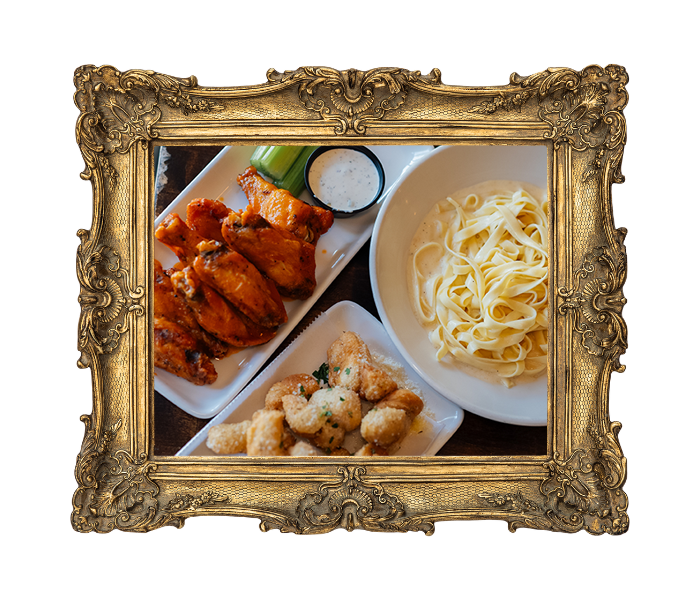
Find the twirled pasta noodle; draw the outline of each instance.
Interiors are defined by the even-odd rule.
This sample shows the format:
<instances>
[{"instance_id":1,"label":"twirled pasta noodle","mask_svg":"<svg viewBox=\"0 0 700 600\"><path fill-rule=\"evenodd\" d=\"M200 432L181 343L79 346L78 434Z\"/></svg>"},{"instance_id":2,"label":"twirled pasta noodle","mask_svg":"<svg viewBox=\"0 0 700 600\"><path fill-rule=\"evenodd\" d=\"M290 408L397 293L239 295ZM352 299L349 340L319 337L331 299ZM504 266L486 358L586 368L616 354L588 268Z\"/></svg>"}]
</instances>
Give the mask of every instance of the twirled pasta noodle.
<instances>
[{"instance_id":1,"label":"twirled pasta noodle","mask_svg":"<svg viewBox=\"0 0 700 600\"><path fill-rule=\"evenodd\" d=\"M421 324L430 331L430 340L437 349L436 357L439 361L449 353L458 361L495 374L510 388L514 378L521 375L536 375L545 371L547 354L548 300L548 202L538 200L522 188L514 192L495 192L482 198L472 193L459 201L449 198L438 204L433 212L433 226L437 228L436 238L415 248L409 270L413 277L414 310ZM428 252L433 252L432 267L426 275L421 269L422 259Z\"/></svg>"}]
</instances>

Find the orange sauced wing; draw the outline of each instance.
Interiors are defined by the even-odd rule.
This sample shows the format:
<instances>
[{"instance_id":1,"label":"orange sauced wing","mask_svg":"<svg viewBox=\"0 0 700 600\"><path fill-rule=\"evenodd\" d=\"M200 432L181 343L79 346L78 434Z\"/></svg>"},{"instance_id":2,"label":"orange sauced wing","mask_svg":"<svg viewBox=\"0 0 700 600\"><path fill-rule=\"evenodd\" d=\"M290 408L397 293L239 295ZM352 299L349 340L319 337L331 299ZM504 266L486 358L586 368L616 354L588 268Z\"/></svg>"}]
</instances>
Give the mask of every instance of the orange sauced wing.
<instances>
[{"instance_id":1,"label":"orange sauced wing","mask_svg":"<svg viewBox=\"0 0 700 600\"><path fill-rule=\"evenodd\" d=\"M181 263L186 264L192 264L197 255L196 248L198 244L206 239L188 227L177 214L173 213L165 218L155 231L155 237L160 241L171 249L177 256Z\"/></svg>"},{"instance_id":2,"label":"orange sauced wing","mask_svg":"<svg viewBox=\"0 0 700 600\"><path fill-rule=\"evenodd\" d=\"M200 325L205 329L213 333L222 340L236 347L245 347L265 343L274 337L276 330L272 328L262 328L237 310L212 288L201 282L192 267L186 267L185 270L172 274L172 280L174 288L185 300L190 309L194 312Z\"/></svg>"},{"instance_id":3,"label":"orange sauced wing","mask_svg":"<svg viewBox=\"0 0 700 600\"><path fill-rule=\"evenodd\" d=\"M197 385L213 384L217 378L217 373L210 359L201 349L200 345L194 336L182 326L157 316L154 320L154 341L155 351L154 362L156 367L162 368Z\"/></svg>"},{"instance_id":4,"label":"orange sauced wing","mask_svg":"<svg viewBox=\"0 0 700 600\"><path fill-rule=\"evenodd\" d=\"M213 287L246 316L263 327L275 327L287 321L287 314L278 291L272 281L263 277L256 267L239 253L214 240L198 244L197 249L198 255L193 263L194 270L203 282Z\"/></svg>"},{"instance_id":5,"label":"orange sauced wing","mask_svg":"<svg viewBox=\"0 0 700 600\"><path fill-rule=\"evenodd\" d=\"M172 278L162 267L156 259L154 267L154 315L178 324L186 329L201 343L208 354L217 358L225 356L229 350L228 345L201 327L195 314L187 304L182 294L177 293L173 286Z\"/></svg>"},{"instance_id":6,"label":"orange sauced wing","mask_svg":"<svg viewBox=\"0 0 700 600\"><path fill-rule=\"evenodd\" d=\"M199 198L190 202L187 207L187 217L186 222L189 228L196 232L204 238L216 240L220 242L224 242L221 229L223 220L233 211L220 201L203 198Z\"/></svg>"},{"instance_id":7,"label":"orange sauced wing","mask_svg":"<svg viewBox=\"0 0 700 600\"><path fill-rule=\"evenodd\" d=\"M333 215L330 211L317 207L313 207L297 199L286 190L278 188L261 177L255 168L251 166L238 176L237 181L245 193L251 207L253 211L260 215L275 228L291 232L300 239L315 244L320 236L327 231L333 223Z\"/></svg>"},{"instance_id":8,"label":"orange sauced wing","mask_svg":"<svg viewBox=\"0 0 700 600\"><path fill-rule=\"evenodd\" d=\"M288 298L305 299L311 296L316 285L315 272L315 247L311 244L299 239L285 231L281 231L272 227L258 214L247 212L240 214L231 212L223 222L222 231L226 243L244 256L275 283L281 295Z\"/></svg>"}]
</instances>

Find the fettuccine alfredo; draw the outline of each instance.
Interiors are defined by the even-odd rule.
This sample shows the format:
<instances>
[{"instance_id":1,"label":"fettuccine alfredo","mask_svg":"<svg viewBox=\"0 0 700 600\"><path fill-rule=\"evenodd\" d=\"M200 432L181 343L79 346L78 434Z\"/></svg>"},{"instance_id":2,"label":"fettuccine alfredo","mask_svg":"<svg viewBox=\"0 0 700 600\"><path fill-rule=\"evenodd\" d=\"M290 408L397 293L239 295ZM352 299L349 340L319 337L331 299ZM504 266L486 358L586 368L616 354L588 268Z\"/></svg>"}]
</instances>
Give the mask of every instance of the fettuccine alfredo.
<instances>
[{"instance_id":1,"label":"fettuccine alfredo","mask_svg":"<svg viewBox=\"0 0 700 600\"><path fill-rule=\"evenodd\" d=\"M450 354L454 360L485 372L483 379L493 381L494 377L509 387L520 377L536 376L545 372L547 355L548 302L548 203L545 193L534 186L517 182L491 181L468 188L437 203L414 236L408 266L408 272L414 312L435 346L437 361Z\"/></svg>"}]
</instances>

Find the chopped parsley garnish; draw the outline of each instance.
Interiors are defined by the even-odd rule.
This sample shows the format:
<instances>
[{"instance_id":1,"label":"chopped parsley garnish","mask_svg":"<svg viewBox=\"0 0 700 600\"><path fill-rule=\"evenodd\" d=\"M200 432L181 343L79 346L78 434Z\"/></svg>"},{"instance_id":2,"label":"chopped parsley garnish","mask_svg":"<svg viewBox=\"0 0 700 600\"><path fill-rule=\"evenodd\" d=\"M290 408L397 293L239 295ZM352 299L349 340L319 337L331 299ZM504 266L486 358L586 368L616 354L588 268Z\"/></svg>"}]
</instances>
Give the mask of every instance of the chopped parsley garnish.
<instances>
[{"instance_id":1,"label":"chopped parsley garnish","mask_svg":"<svg viewBox=\"0 0 700 600\"><path fill-rule=\"evenodd\" d=\"M342 397L339 398L341 402L343 402L346 400Z\"/></svg>"},{"instance_id":2,"label":"chopped parsley garnish","mask_svg":"<svg viewBox=\"0 0 700 600\"><path fill-rule=\"evenodd\" d=\"M334 436L332 436L329 441L329 444L333 442L334 438Z\"/></svg>"},{"instance_id":3,"label":"chopped parsley garnish","mask_svg":"<svg viewBox=\"0 0 700 600\"><path fill-rule=\"evenodd\" d=\"M299 388L302 395L306 395L304 394L306 393L303 385L299 385L301 386Z\"/></svg>"},{"instance_id":4,"label":"chopped parsley garnish","mask_svg":"<svg viewBox=\"0 0 700 600\"><path fill-rule=\"evenodd\" d=\"M346 368L345 370L345 374L348 375L349 375L351 370L350 368Z\"/></svg>"},{"instance_id":5,"label":"chopped parsley garnish","mask_svg":"<svg viewBox=\"0 0 700 600\"><path fill-rule=\"evenodd\" d=\"M332 423L332 428L338 428L338 423L334 423L333 425Z\"/></svg>"},{"instance_id":6,"label":"chopped parsley garnish","mask_svg":"<svg viewBox=\"0 0 700 600\"><path fill-rule=\"evenodd\" d=\"M318 381L319 385L322 381L328 384L329 369L328 364L324 362L317 370L312 373L313 377Z\"/></svg>"},{"instance_id":7,"label":"chopped parsley garnish","mask_svg":"<svg viewBox=\"0 0 700 600\"><path fill-rule=\"evenodd\" d=\"M322 412L322 416L324 416L328 417L332 416L332 412L329 410L328 410L323 413Z\"/></svg>"},{"instance_id":8,"label":"chopped parsley garnish","mask_svg":"<svg viewBox=\"0 0 700 600\"><path fill-rule=\"evenodd\" d=\"M334 367L333 371L336 373L340 371L340 367L336 366L337 367Z\"/></svg>"}]
</instances>

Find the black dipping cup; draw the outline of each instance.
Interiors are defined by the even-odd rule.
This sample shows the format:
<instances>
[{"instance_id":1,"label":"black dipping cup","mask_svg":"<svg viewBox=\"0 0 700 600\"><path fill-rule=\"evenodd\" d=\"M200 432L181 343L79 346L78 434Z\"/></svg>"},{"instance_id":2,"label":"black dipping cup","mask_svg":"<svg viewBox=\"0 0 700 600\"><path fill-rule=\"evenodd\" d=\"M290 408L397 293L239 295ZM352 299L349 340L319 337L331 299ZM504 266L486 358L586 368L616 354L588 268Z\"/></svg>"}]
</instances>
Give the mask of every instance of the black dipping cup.
<instances>
[{"instance_id":1,"label":"black dipping cup","mask_svg":"<svg viewBox=\"0 0 700 600\"><path fill-rule=\"evenodd\" d=\"M306 187L315 203L319 206L332 212L335 217L342 218L351 217L366 211L376 204L383 192L385 183L385 175L383 167L377 156L370 150L363 146L323 146L316 149L308 158L305 166L304 175L304 179ZM349 211L338 209L328 205L318 198L311 187L309 181L309 176L310 168L317 158L326 152L337 149L343 149L361 153L368 157L376 168L379 179L378 191L373 199L367 204L357 209Z\"/></svg>"}]
</instances>

